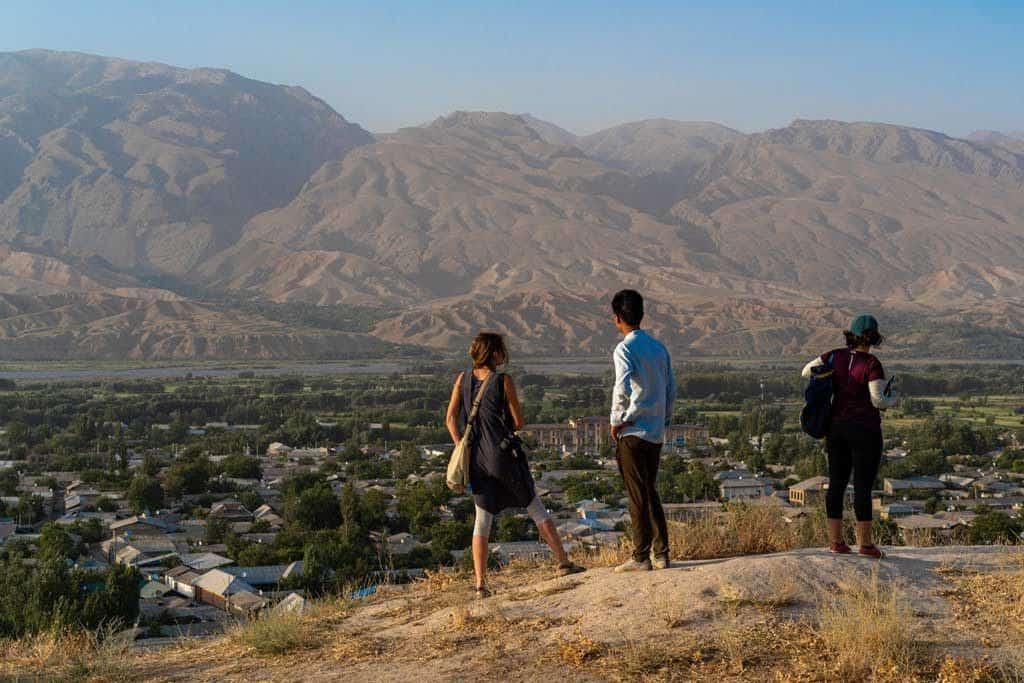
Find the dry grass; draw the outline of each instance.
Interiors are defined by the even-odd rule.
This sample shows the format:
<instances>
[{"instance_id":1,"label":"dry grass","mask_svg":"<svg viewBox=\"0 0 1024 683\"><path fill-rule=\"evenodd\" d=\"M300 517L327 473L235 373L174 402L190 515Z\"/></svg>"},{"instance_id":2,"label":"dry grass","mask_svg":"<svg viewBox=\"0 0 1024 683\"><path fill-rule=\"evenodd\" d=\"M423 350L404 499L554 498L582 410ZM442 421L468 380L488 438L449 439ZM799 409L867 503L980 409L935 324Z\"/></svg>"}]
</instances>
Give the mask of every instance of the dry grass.
<instances>
[{"instance_id":1,"label":"dry grass","mask_svg":"<svg viewBox=\"0 0 1024 683\"><path fill-rule=\"evenodd\" d=\"M721 592L721 599L723 603L737 607L750 606L768 609L776 609L794 606L800 602L801 586L795 577L789 573L782 574L771 574L765 577L764 581L753 584L741 584L728 581L723 582Z\"/></svg>"},{"instance_id":2,"label":"dry grass","mask_svg":"<svg viewBox=\"0 0 1024 683\"><path fill-rule=\"evenodd\" d=\"M770 505L756 505L736 503L728 505L722 513L701 516L693 520L669 523L669 540L672 560L703 560L771 553L801 548L827 545L823 511L815 510L788 523L778 508ZM587 555L586 561L591 567L606 567L620 563L629 557L629 545L626 541L619 548L601 547Z\"/></svg>"},{"instance_id":3,"label":"dry grass","mask_svg":"<svg viewBox=\"0 0 1024 683\"><path fill-rule=\"evenodd\" d=\"M19 640L0 640L0 680L19 680L23 678L42 678L46 680L80 680L113 681L131 680L131 668L126 659L131 647L131 641L108 630L96 632L67 631L46 632L26 637Z\"/></svg>"},{"instance_id":4,"label":"dry grass","mask_svg":"<svg viewBox=\"0 0 1024 683\"><path fill-rule=\"evenodd\" d=\"M315 627L314 619L307 615L301 615L296 613L270 610L247 623L239 625L228 634L231 641L247 649L250 653L265 657L278 656L302 650L310 650L318 648L323 642L320 630Z\"/></svg>"},{"instance_id":5,"label":"dry grass","mask_svg":"<svg viewBox=\"0 0 1024 683\"><path fill-rule=\"evenodd\" d=\"M983 664L990 669L988 678L978 679L1014 683L1024 683L1024 554L1018 549L1009 550L1002 556L1003 567L996 571L976 571L970 568L945 568L944 573L951 587L942 594L950 602L955 620L965 632L973 634L984 647L989 649L988 660Z\"/></svg>"},{"instance_id":6,"label":"dry grass","mask_svg":"<svg viewBox=\"0 0 1024 683\"><path fill-rule=\"evenodd\" d=\"M595 641L584 635L582 631L578 631L573 637L560 640L556 648L557 658L561 663L575 668L579 668L598 659L605 653L606 649L604 645Z\"/></svg>"},{"instance_id":7,"label":"dry grass","mask_svg":"<svg viewBox=\"0 0 1024 683\"><path fill-rule=\"evenodd\" d=\"M824 596L818 609L816 633L823 645L834 658L840 678L847 681L884 680L905 680L911 677L925 655L922 643L915 632L914 614L895 587L882 584L876 572L870 578L850 581L836 588L834 592Z\"/></svg>"}]
</instances>

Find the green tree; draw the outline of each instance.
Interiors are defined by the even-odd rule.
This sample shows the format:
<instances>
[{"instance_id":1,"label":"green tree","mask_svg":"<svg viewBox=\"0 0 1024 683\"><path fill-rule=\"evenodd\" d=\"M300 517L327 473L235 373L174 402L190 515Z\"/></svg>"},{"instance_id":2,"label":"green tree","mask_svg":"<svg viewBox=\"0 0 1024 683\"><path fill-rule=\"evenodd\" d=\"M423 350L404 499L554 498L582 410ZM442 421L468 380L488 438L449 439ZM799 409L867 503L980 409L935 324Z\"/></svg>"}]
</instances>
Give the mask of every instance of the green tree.
<instances>
[{"instance_id":1,"label":"green tree","mask_svg":"<svg viewBox=\"0 0 1024 683\"><path fill-rule=\"evenodd\" d=\"M20 478L17 471L12 468L0 469L0 492L5 496L16 496Z\"/></svg>"},{"instance_id":2,"label":"green tree","mask_svg":"<svg viewBox=\"0 0 1024 683\"><path fill-rule=\"evenodd\" d=\"M101 495L95 500L94 507L97 511L104 512L116 512L118 508L117 502L111 498L105 495Z\"/></svg>"},{"instance_id":3,"label":"green tree","mask_svg":"<svg viewBox=\"0 0 1024 683\"><path fill-rule=\"evenodd\" d=\"M138 474L132 480L126 492L126 498L136 515L148 511L155 511L164 506L164 490L160 483L155 479L146 475Z\"/></svg>"},{"instance_id":4,"label":"green tree","mask_svg":"<svg viewBox=\"0 0 1024 683\"><path fill-rule=\"evenodd\" d=\"M375 559L371 544L364 542L354 542L341 538L338 534L329 532L319 532L305 546L303 558L303 579L307 586L315 592L338 588L354 581L360 580L374 569Z\"/></svg>"},{"instance_id":5,"label":"green tree","mask_svg":"<svg viewBox=\"0 0 1024 683\"><path fill-rule=\"evenodd\" d=\"M393 458L391 462L393 477L397 479L404 479L410 475L418 473L422 465L422 457L418 449L413 444L405 444L401 449L398 455Z\"/></svg>"},{"instance_id":6,"label":"green tree","mask_svg":"<svg viewBox=\"0 0 1024 683\"><path fill-rule=\"evenodd\" d=\"M55 558L61 560L65 560L77 556L77 548L75 542L67 531L54 523L47 523L42 527L37 545L40 558L45 559Z\"/></svg>"},{"instance_id":7,"label":"green tree","mask_svg":"<svg viewBox=\"0 0 1024 683\"><path fill-rule=\"evenodd\" d=\"M303 529L311 530L336 529L341 523L341 513L339 501L329 486L325 483L314 486L303 491L297 496L285 500L285 519L298 525Z\"/></svg>"},{"instance_id":8,"label":"green tree","mask_svg":"<svg viewBox=\"0 0 1024 683\"><path fill-rule=\"evenodd\" d=\"M382 491L375 489L367 490L361 497L360 502L360 513L362 526L366 529L373 530L379 530L387 527L388 519L387 515L388 505L387 497Z\"/></svg>"},{"instance_id":9,"label":"green tree","mask_svg":"<svg viewBox=\"0 0 1024 683\"><path fill-rule=\"evenodd\" d=\"M968 539L973 544L985 544L1015 542L1019 541L1022 530L1021 522L1010 517L1006 514L998 511L984 511L975 518L968 529Z\"/></svg>"},{"instance_id":10,"label":"green tree","mask_svg":"<svg viewBox=\"0 0 1024 683\"><path fill-rule=\"evenodd\" d=\"M213 469L208 458L200 455L178 460L170 466L165 474L164 485L169 498L177 498L183 495L193 495L208 492Z\"/></svg>"},{"instance_id":11,"label":"green tree","mask_svg":"<svg viewBox=\"0 0 1024 683\"><path fill-rule=\"evenodd\" d=\"M216 516L207 518L204 530L204 542L208 544L215 544L222 543L225 539L230 529L230 523L223 517Z\"/></svg>"},{"instance_id":12,"label":"green tree","mask_svg":"<svg viewBox=\"0 0 1024 683\"><path fill-rule=\"evenodd\" d=\"M240 454L234 454L227 457L223 462L223 470L225 474L231 477L242 479L258 479L262 476L262 472L258 459Z\"/></svg>"},{"instance_id":13,"label":"green tree","mask_svg":"<svg viewBox=\"0 0 1024 683\"><path fill-rule=\"evenodd\" d=\"M537 536L536 531L536 527L531 521L518 516L507 515L503 515L498 518L494 536L496 542L510 542L536 540Z\"/></svg>"}]
</instances>

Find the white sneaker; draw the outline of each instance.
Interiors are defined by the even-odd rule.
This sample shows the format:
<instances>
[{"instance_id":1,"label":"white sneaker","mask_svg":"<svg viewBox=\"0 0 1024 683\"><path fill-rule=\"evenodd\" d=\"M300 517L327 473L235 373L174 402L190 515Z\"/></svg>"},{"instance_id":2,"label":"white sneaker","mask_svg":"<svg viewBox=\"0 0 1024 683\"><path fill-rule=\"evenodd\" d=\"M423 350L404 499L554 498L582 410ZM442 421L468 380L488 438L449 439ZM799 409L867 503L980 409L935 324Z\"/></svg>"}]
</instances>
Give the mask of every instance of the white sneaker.
<instances>
[{"instance_id":1,"label":"white sneaker","mask_svg":"<svg viewBox=\"0 0 1024 683\"><path fill-rule=\"evenodd\" d=\"M639 571L650 571L652 568L651 562L648 558L640 562L632 558L614 568L614 573L621 573Z\"/></svg>"},{"instance_id":2,"label":"white sneaker","mask_svg":"<svg viewBox=\"0 0 1024 683\"><path fill-rule=\"evenodd\" d=\"M651 563L653 570L662 570L670 568L670 562L667 557L663 557L651 556Z\"/></svg>"}]
</instances>

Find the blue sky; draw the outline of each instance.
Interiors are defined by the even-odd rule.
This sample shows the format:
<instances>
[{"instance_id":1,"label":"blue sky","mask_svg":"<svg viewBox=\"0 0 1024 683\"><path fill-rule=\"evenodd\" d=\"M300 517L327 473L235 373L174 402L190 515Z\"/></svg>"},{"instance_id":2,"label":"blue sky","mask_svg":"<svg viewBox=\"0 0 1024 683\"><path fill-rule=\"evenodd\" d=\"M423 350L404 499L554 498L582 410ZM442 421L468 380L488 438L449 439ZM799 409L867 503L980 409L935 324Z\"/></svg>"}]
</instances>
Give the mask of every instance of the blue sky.
<instances>
[{"instance_id":1,"label":"blue sky","mask_svg":"<svg viewBox=\"0 0 1024 683\"><path fill-rule=\"evenodd\" d=\"M1024 130L1024 2L715 2L394 2L134 0L4 0L0 5L0 52L36 47L81 51L186 66L221 66L259 80L302 85L328 102L346 117L378 132L426 121L457 108L529 112L583 134L624 121L661 116L684 120L713 120L747 131L781 126L798 117L882 121L926 127L961 136L977 128Z\"/></svg>"}]
</instances>

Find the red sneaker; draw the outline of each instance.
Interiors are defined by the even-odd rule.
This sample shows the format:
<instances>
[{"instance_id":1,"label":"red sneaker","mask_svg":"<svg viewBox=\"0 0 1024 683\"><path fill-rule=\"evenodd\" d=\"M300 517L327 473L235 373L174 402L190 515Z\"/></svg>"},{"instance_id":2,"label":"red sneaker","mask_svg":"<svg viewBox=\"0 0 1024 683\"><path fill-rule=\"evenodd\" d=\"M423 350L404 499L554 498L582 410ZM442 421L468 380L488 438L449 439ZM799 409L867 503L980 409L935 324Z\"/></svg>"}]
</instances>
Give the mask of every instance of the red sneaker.
<instances>
[{"instance_id":1,"label":"red sneaker","mask_svg":"<svg viewBox=\"0 0 1024 683\"><path fill-rule=\"evenodd\" d=\"M835 541L830 544L830 552L837 554L848 554L852 553L852 549L843 541Z\"/></svg>"},{"instance_id":2,"label":"red sneaker","mask_svg":"<svg viewBox=\"0 0 1024 683\"><path fill-rule=\"evenodd\" d=\"M859 554L870 557L876 559L881 559L885 556L883 552L878 548L874 544L869 546L860 546L859 550Z\"/></svg>"}]
</instances>

